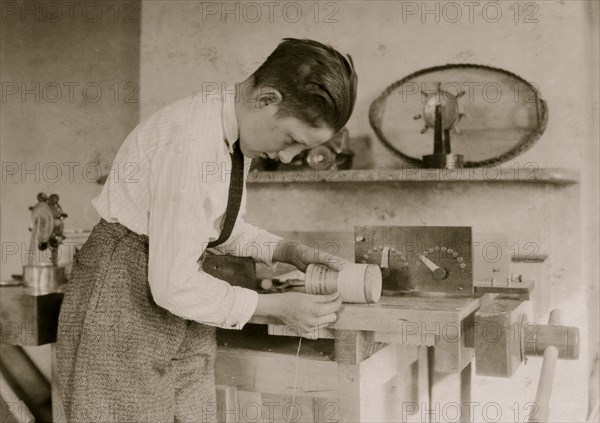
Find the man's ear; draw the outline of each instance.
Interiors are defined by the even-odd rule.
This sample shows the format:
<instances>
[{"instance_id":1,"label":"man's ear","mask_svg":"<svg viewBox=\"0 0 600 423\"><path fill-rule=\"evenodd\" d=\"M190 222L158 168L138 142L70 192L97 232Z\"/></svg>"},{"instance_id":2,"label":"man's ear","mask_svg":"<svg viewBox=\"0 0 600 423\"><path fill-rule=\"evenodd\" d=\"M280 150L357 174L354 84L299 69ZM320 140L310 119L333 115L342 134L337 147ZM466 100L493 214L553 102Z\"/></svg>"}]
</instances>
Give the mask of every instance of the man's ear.
<instances>
[{"instance_id":1,"label":"man's ear","mask_svg":"<svg viewBox=\"0 0 600 423\"><path fill-rule=\"evenodd\" d=\"M281 93L277 90L273 88L269 87L264 87L258 89L257 96L257 101L254 106L261 109L270 105L278 106L282 101L282 97Z\"/></svg>"}]
</instances>

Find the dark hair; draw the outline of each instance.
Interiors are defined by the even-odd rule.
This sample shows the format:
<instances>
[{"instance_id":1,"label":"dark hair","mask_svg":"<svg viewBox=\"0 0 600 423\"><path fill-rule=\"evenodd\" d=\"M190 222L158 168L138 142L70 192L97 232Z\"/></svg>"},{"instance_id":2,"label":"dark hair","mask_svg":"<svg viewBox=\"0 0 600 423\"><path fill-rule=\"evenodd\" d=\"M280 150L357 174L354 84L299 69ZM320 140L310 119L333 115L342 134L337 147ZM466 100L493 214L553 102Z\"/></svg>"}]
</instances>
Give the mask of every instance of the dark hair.
<instances>
[{"instance_id":1,"label":"dark hair","mask_svg":"<svg viewBox=\"0 0 600 423\"><path fill-rule=\"evenodd\" d=\"M278 116L295 116L316 128L325 125L337 132L343 128L352 114L356 98L357 75L354 70L352 59L349 55L345 57L330 46L312 40L304 39L285 38L253 74L253 84L256 89L270 87L279 91L282 96L282 102L279 107Z\"/></svg>"}]
</instances>

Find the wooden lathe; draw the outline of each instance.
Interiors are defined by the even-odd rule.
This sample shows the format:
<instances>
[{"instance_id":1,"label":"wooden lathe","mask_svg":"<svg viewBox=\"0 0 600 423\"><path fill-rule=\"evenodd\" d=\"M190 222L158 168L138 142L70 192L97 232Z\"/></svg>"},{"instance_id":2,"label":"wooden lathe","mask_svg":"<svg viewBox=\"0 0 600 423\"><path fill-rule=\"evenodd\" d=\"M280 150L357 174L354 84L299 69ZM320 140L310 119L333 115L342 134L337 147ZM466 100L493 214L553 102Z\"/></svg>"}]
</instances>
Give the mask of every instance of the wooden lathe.
<instances>
[{"instance_id":1,"label":"wooden lathe","mask_svg":"<svg viewBox=\"0 0 600 423\"><path fill-rule=\"evenodd\" d=\"M530 284L518 281L499 287L497 283L475 284L473 278L473 252L470 228L438 227L357 227L355 233L355 261L380 265L384 274L382 298L375 304L344 304L334 325L315 334L314 339L304 339L298 349L299 336L274 321L256 318L242 331L220 330L216 374L218 403L206 405L201 421L212 415L225 422L258 421L322 422L429 421L473 421L482 413L471 400L471 383L474 367L479 375L511 377L527 355L545 355L536 401L537 406L529 419L543 421L547 419L555 358L576 359L580 342L577 328L561 326L559 316L553 312L550 325L538 325L527 322L524 301L528 299ZM2 287L0 337L4 345L39 345L55 341L60 292L33 292L24 287ZM218 267L232 283L241 284L255 279L254 268L240 266L238 261L228 268L226 258L218 257ZM53 389L53 401L60 402L57 389Z\"/></svg>"},{"instance_id":2,"label":"wooden lathe","mask_svg":"<svg viewBox=\"0 0 600 423\"><path fill-rule=\"evenodd\" d=\"M549 326L528 322L524 305L532 285L518 280L502 284L494 281L508 276L497 271L502 265L495 264L490 280L473 283L473 245L470 227L355 227L355 261L380 265L384 274L383 296L378 304L344 304L334 325L315 334L318 340L304 340L296 358L298 338L294 330L265 319L253 319L254 327L242 332L221 331L216 373L220 396L218 412L221 421L339 421L343 422L408 421L475 421L482 412L471 400L471 380L475 362L477 375L508 377L513 375L527 355L545 355L536 404L529 417L530 422L547 420L555 358L577 359L579 349L578 328L561 326L558 311L553 312Z\"/></svg>"}]
</instances>

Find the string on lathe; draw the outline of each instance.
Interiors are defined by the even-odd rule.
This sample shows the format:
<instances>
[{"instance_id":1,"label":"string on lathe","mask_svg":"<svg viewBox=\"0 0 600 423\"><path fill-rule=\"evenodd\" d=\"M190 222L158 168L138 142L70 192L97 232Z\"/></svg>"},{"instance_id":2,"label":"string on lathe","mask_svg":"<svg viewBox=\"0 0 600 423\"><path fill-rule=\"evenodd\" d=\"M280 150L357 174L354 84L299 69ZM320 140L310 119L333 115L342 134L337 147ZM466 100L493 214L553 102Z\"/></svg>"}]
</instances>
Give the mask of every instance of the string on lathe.
<instances>
[{"instance_id":1,"label":"string on lathe","mask_svg":"<svg viewBox=\"0 0 600 423\"><path fill-rule=\"evenodd\" d=\"M298 371L299 363L299 355L301 347L302 341L302 336L300 336L295 360L295 367L294 380L293 387L292 404L292 408L295 403L296 390L297 384ZM287 423L290 423L291 416L292 412L290 410L290 413L287 418Z\"/></svg>"}]
</instances>

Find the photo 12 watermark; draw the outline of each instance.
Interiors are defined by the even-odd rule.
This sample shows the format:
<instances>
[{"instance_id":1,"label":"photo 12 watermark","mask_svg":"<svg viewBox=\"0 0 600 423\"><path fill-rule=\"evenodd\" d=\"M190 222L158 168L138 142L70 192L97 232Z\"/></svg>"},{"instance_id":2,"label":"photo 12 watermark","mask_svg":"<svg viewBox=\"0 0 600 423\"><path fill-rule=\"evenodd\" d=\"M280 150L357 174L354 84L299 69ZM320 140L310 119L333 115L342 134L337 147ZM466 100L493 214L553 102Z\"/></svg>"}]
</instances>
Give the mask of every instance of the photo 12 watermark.
<instances>
[{"instance_id":1,"label":"photo 12 watermark","mask_svg":"<svg viewBox=\"0 0 600 423\"><path fill-rule=\"evenodd\" d=\"M1 163L1 179L2 183L26 184L31 183L48 183L52 184L65 183L98 183L109 179L114 182L128 184L139 183L139 177L140 165L135 162L120 163L116 161L107 169L97 161L85 162L70 161L66 162L51 161L47 162L26 162L6 161Z\"/></svg>"},{"instance_id":2,"label":"photo 12 watermark","mask_svg":"<svg viewBox=\"0 0 600 423\"><path fill-rule=\"evenodd\" d=\"M141 8L141 1L125 1L117 0L99 1L71 0L59 1L19 1L3 0L0 4L0 20L3 24L17 22L25 24L39 23L43 24L76 23L97 24L104 22L131 24L136 24L140 22Z\"/></svg>"},{"instance_id":3,"label":"photo 12 watermark","mask_svg":"<svg viewBox=\"0 0 600 423\"><path fill-rule=\"evenodd\" d=\"M417 98L423 104L427 103L430 98L434 97L438 101L458 101L462 103L475 104L483 102L488 103L499 103L502 99L518 103L528 103L537 104L539 95L538 85L534 82L514 81L509 85L501 84L497 81L474 81L459 80L455 81L433 82L416 82L410 81L403 84L400 93L402 103L413 102Z\"/></svg>"},{"instance_id":4,"label":"photo 12 watermark","mask_svg":"<svg viewBox=\"0 0 600 423\"><path fill-rule=\"evenodd\" d=\"M450 401L445 402L435 401L430 403L424 402L403 402L401 405L401 421L414 420L417 415L419 421L427 421L433 423L452 423L464 421L472 421L484 423L515 422L516 423L527 421L534 422L538 407L536 403L532 402L519 403L515 402L509 405L508 409L502 407L500 403L493 401L488 402L466 401L462 402ZM525 419L529 417L530 421Z\"/></svg>"},{"instance_id":5,"label":"photo 12 watermark","mask_svg":"<svg viewBox=\"0 0 600 423\"><path fill-rule=\"evenodd\" d=\"M540 15L540 3L531 1L416 1L403 1L401 8L401 23L448 23L452 24L461 23L483 23L496 24L502 22L511 22L515 24L538 24Z\"/></svg>"},{"instance_id":6,"label":"photo 12 watermark","mask_svg":"<svg viewBox=\"0 0 600 423\"><path fill-rule=\"evenodd\" d=\"M1 81L0 86L0 100L2 104L15 102L26 103L46 103L50 104L61 103L97 103L101 101L107 101L113 103L128 103L137 104L139 100L139 85L134 82L118 82L103 83L92 81L46 81L42 82L36 81Z\"/></svg>"},{"instance_id":7,"label":"photo 12 watermark","mask_svg":"<svg viewBox=\"0 0 600 423\"><path fill-rule=\"evenodd\" d=\"M278 1L222 1L218 2L201 2L201 23L205 24L214 22L227 23L275 23L279 22L296 24L301 21L306 22L332 24L339 23L340 2L326 1L286 1L282 2Z\"/></svg>"}]
</instances>

